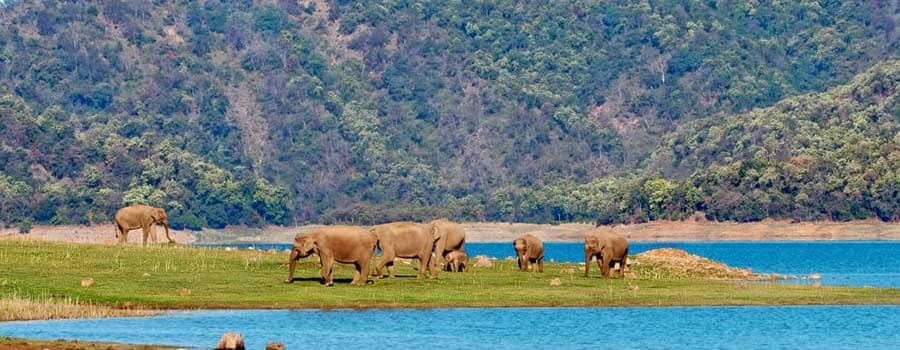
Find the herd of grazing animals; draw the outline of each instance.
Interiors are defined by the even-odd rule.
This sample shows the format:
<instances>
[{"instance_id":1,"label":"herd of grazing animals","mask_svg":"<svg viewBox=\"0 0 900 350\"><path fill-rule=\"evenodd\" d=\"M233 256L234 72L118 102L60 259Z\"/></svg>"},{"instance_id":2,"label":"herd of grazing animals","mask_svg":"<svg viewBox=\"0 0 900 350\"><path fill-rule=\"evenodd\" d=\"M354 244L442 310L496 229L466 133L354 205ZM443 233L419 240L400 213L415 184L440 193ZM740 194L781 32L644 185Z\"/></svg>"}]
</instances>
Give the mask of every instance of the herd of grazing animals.
<instances>
[{"instance_id":1,"label":"herd of grazing animals","mask_svg":"<svg viewBox=\"0 0 900 350\"><path fill-rule=\"evenodd\" d=\"M289 259L289 273L286 283L293 283L296 264L299 259L315 254L320 258L322 282L327 286L333 286L332 270L335 262L354 265L355 271L351 284L364 285L368 282L371 261L376 249L382 251L375 267L375 276L381 279L383 269L387 268L387 276L394 277L394 258L414 258L418 260L418 278L424 278L427 272L430 278L437 278L436 267L452 272L465 272L469 256L465 252L465 233L460 225L445 219L439 219L427 223L405 222L392 222L367 228L337 225L323 227L295 236ZM597 228L585 233L585 277L589 276L591 260L595 258L603 278L610 278L615 263L620 263L619 276L623 278L628 252L628 243L625 238L607 229ZM115 231L119 244L126 243L129 230L143 229L143 244L147 245L148 235L155 244L157 240L152 225L163 225L169 242L175 243L169 235L169 223L164 209L143 205L133 205L119 210L114 217ZM540 238L530 234L524 234L513 241L519 269L525 272L531 267L534 272L543 272L544 247Z\"/></svg>"}]
</instances>

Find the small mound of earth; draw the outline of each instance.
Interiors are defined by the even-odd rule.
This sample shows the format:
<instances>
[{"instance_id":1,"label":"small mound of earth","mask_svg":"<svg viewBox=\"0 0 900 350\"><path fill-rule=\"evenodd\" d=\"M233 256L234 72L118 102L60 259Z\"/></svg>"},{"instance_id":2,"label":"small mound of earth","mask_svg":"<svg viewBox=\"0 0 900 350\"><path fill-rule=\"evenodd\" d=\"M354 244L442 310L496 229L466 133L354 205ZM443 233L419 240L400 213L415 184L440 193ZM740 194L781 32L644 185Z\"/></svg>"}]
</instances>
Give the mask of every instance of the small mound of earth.
<instances>
[{"instance_id":1,"label":"small mound of earth","mask_svg":"<svg viewBox=\"0 0 900 350\"><path fill-rule=\"evenodd\" d=\"M749 279L756 280L769 279L776 275L759 274L753 273L751 269L747 269L731 267L716 261L711 260L701 256L691 254L683 250L668 248L661 248L648 251L635 255L632 264L643 267L635 271L642 277L654 278L663 277L688 278L698 278L724 280L740 279L745 280Z\"/></svg>"}]
</instances>

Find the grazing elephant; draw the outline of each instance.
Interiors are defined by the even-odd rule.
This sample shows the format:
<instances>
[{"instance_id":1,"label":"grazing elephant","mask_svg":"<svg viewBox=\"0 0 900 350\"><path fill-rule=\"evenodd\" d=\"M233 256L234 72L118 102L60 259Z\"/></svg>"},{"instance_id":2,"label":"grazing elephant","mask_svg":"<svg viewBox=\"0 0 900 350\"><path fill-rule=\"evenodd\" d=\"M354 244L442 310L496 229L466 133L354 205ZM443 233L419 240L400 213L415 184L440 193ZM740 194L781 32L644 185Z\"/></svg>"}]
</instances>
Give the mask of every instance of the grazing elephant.
<instances>
[{"instance_id":1,"label":"grazing elephant","mask_svg":"<svg viewBox=\"0 0 900 350\"><path fill-rule=\"evenodd\" d=\"M454 250L446 254L445 259L446 259L445 270L453 272L465 272L468 259L468 255L464 251L460 250Z\"/></svg>"},{"instance_id":2,"label":"grazing elephant","mask_svg":"<svg viewBox=\"0 0 900 350\"><path fill-rule=\"evenodd\" d=\"M152 226L159 224L164 225L166 237L171 244L176 242L169 236L169 226L166 213L164 209L145 205L134 205L117 210L114 220L116 237L119 244L123 244L127 242L127 235L129 231L140 228L143 230L143 245L147 246L148 235L152 234L152 239L155 244L157 241L155 230L151 231Z\"/></svg>"},{"instance_id":3,"label":"grazing elephant","mask_svg":"<svg viewBox=\"0 0 900 350\"><path fill-rule=\"evenodd\" d=\"M513 245L518 257L518 265L521 271L527 271L530 263L536 263L535 272L543 272L543 264L544 252L542 240L530 234L525 234L514 240Z\"/></svg>"},{"instance_id":4,"label":"grazing elephant","mask_svg":"<svg viewBox=\"0 0 900 350\"><path fill-rule=\"evenodd\" d=\"M438 219L429 223L432 228L432 233L435 240L435 252L438 259L438 265L443 267L446 254L452 251L464 251L465 239L465 232L461 226L446 219Z\"/></svg>"},{"instance_id":5,"label":"grazing elephant","mask_svg":"<svg viewBox=\"0 0 900 350\"><path fill-rule=\"evenodd\" d=\"M365 285L368 280L370 260L374 253L377 239L374 234L364 229L350 226L328 226L303 234L299 234L295 237L289 261L289 276L285 283L293 283L295 270L297 261L314 253L319 256L321 265L323 283L327 286L333 286L332 269L335 262L353 264L356 270L351 284Z\"/></svg>"},{"instance_id":6,"label":"grazing elephant","mask_svg":"<svg viewBox=\"0 0 900 350\"><path fill-rule=\"evenodd\" d=\"M393 267L395 258L417 258L419 261L418 278L424 277L425 269L429 270L431 277L438 277L432 257L432 253L435 241L432 236L431 225L408 222L395 222L374 226L370 230L377 238L377 246L383 253L376 266L376 277L382 277L382 268L387 266L389 276L394 277Z\"/></svg>"},{"instance_id":7,"label":"grazing elephant","mask_svg":"<svg viewBox=\"0 0 900 350\"><path fill-rule=\"evenodd\" d=\"M625 238L609 230L597 228L585 234L585 277L589 277L589 270L591 258L595 258L604 278L610 278L610 271L616 262L620 263L619 275L623 278L626 267L626 261L628 253L628 243Z\"/></svg>"}]
</instances>

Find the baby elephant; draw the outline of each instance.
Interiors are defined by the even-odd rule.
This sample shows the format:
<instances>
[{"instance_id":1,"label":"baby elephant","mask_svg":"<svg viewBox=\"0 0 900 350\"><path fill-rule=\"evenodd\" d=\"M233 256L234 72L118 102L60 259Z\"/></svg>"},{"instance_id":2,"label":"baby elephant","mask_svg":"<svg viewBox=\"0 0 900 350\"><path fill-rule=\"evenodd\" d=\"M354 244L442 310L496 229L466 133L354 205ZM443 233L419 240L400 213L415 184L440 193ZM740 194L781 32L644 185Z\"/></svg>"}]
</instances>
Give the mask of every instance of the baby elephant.
<instances>
[{"instance_id":1,"label":"baby elephant","mask_svg":"<svg viewBox=\"0 0 900 350\"><path fill-rule=\"evenodd\" d=\"M458 250L453 250L444 256L446 264L445 269L446 271L457 272L465 272L468 259L468 255L464 251Z\"/></svg>"},{"instance_id":2,"label":"baby elephant","mask_svg":"<svg viewBox=\"0 0 900 350\"><path fill-rule=\"evenodd\" d=\"M365 285L368 280L370 261L373 255L376 244L376 236L369 231L357 227L347 226L330 226L321 228L305 234L299 234L295 237L289 261L289 276L285 283L293 283L296 264L300 258L304 258L314 253L319 256L322 269L322 275L323 283L327 286L333 286L332 269L335 261L347 264L353 264L356 270L351 284Z\"/></svg>"},{"instance_id":3,"label":"baby elephant","mask_svg":"<svg viewBox=\"0 0 900 350\"><path fill-rule=\"evenodd\" d=\"M513 245L518 257L518 265L521 271L527 271L530 263L536 263L534 270L536 272L543 272L543 266L544 250L542 241L538 238L530 234L526 234L521 236L514 241Z\"/></svg>"}]
</instances>

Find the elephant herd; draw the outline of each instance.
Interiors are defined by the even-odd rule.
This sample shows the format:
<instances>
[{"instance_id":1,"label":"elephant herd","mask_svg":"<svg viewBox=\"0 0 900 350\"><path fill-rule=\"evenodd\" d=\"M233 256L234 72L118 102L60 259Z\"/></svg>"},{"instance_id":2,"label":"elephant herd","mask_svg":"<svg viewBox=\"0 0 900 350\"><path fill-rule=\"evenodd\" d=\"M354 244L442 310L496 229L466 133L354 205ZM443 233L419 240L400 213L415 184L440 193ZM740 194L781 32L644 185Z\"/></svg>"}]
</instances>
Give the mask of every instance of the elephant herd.
<instances>
[{"instance_id":1,"label":"elephant herd","mask_svg":"<svg viewBox=\"0 0 900 350\"><path fill-rule=\"evenodd\" d=\"M394 259L399 258L413 258L418 260L418 278L423 278L427 274L432 278L437 277L436 266L446 267L453 271L463 271L468 258L464 251L465 233L459 225L444 219L440 219L428 223L396 222L373 226L369 229L352 226L328 226L295 236L290 255L288 283L293 283L296 261L314 253L319 256L322 269L322 277L324 285L333 286L332 269L335 262L354 265L355 271L352 284L366 284L370 270L370 262L376 248L382 252L375 265L375 275L381 278L386 267L388 277L394 277Z\"/></svg>"},{"instance_id":2,"label":"elephant herd","mask_svg":"<svg viewBox=\"0 0 900 350\"><path fill-rule=\"evenodd\" d=\"M381 279L383 270L387 267L388 277L394 277L393 267L395 258L413 258L418 260L418 279L427 275L432 278L437 277L436 265L448 271L465 272L468 257L465 251L465 232L459 225L442 218L429 223L396 222L373 226L369 229L353 226L326 226L307 233L299 234L295 237L289 260L289 273L286 283L293 283L297 261L314 253L320 257L322 281L326 286L333 286L332 270L335 262L354 265L355 271L351 284L365 285L370 273L370 263L376 249L382 251L375 267L375 276ZM590 259L595 258L604 278L610 278L612 269L616 263L620 263L619 276L624 277L629 242L621 236L605 229L597 228L585 233L585 277L589 276ZM534 272L543 272L544 247L542 241L534 235L526 234L514 240L513 245L517 255L518 266L521 271L527 271L532 264Z\"/></svg>"},{"instance_id":3,"label":"elephant herd","mask_svg":"<svg viewBox=\"0 0 900 350\"><path fill-rule=\"evenodd\" d=\"M287 283L293 283L297 260L316 254L320 259L323 283L329 286L333 285L332 270L335 262L355 265L355 273L351 283L362 285L367 283L370 272L370 263L377 248L382 253L375 266L375 276L381 278L386 267L388 277L394 277L394 259L399 258L418 259L418 278L437 277L436 267L455 272L465 272L469 258L465 251L465 232L460 225L445 219L438 219L428 223L402 222L387 223L367 228L352 226L326 226L307 233L299 234L295 237L291 250ZM616 263L620 263L619 276L623 277L629 248L627 240L614 232L599 227L585 233L585 277L589 276L590 261L595 258L603 278L610 278L611 272ZM144 246L152 233L152 241L157 242L153 225L164 225L166 237L170 243L175 243L169 234L169 223L164 209L143 205L134 205L118 210L114 220L116 237L120 245L127 242L127 235L130 230L142 229ZM524 234L513 241L519 269L526 272L531 265L534 272L543 272L544 246L539 238L530 234Z\"/></svg>"}]
</instances>

